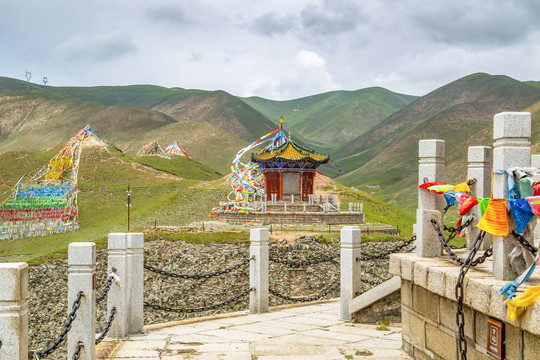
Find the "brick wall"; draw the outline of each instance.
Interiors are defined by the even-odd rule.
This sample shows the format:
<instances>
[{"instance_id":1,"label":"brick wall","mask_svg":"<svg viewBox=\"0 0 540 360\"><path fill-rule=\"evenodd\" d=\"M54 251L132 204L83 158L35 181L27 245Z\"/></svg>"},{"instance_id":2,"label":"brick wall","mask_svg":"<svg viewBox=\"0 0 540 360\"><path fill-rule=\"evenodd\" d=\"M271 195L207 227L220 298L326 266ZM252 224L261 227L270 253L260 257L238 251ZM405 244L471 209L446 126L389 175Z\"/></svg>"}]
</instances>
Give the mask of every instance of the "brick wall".
<instances>
[{"instance_id":1,"label":"brick wall","mask_svg":"<svg viewBox=\"0 0 540 360\"><path fill-rule=\"evenodd\" d=\"M220 214L216 217L218 221L221 221L235 223L243 223L282 224L360 224L364 223L364 213L332 213L328 214L320 213L289 213L267 214L230 213L226 213L224 214Z\"/></svg>"},{"instance_id":2,"label":"brick wall","mask_svg":"<svg viewBox=\"0 0 540 360\"><path fill-rule=\"evenodd\" d=\"M402 281L401 292L401 309L403 349L416 359L458 359L458 329L456 323L457 306L454 293L455 286L459 272L459 267L448 260L429 258L420 258L413 254L393 254L390 261L390 272L401 277ZM505 322L505 338L506 360L524 360L540 358L540 303L529 309L521 319L516 321L507 321L503 298L496 293L506 282L494 279L486 270L492 264L487 264L477 269L471 269L466 276L464 294L465 335L467 340L467 359L493 359L486 354L488 316ZM537 284L540 279L533 279L531 285Z\"/></svg>"}]
</instances>

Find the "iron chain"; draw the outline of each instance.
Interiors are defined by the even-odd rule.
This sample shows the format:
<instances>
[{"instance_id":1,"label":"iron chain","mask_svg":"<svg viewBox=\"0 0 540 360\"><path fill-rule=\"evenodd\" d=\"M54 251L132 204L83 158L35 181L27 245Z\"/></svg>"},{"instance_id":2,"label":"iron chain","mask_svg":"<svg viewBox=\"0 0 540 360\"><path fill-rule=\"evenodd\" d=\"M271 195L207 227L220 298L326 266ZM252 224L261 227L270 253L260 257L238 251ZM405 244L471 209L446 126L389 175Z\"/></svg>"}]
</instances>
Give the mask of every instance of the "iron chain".
<instances>
[{"instance_id":1,"label":"iron chain","mask_svg":"<svg viewBox=\"0 0 540 360\"><path fill-rule=\"evenodd\" d=\"M465 337L464 326L465 322L463 308L463 283L466 274L472 265L474 257L479 249L486 233L482 230L478 235L468 256L464 263L462 264L455 289L455 293L457 304L456 323L458 327L459 335L458 343L461 360L466 360L467 358L466 354L467 350L467 342Z\"/></svg>"},{"instance_id":2,"label":"iron chain","mask_svg":"<svg viewBox=\"0 0 540 360\"><path fill-rule=\"evenodd\" d=\"M254 288L250 288L240 294L233 297L221 303L216 304L208 306L197 308L185 309L168 307L155 304L151 304L146 301L144 302L144 306L152 308L156 310L162 310L170 312L185 313L190 313L201 312L216 309L222 306L224 306L234 302L247 295L251 292L255 290Z\"/></svg>"},{"instance_id":3,"label":"iron chain","mask_svg":"<svg viewBox=\"0 0 540 360\"><path fill-rule=\"evenodd\" d=\"M80 358L82 347L83 349L84 345L80 340L78 344L77 343L77 348L74 354L73 355L72 360L78 360Z\"/></svg>"},{"instance_id":4,"label":"iron chain","mask_svg":"<svg viewBox=\"0 0 540 360\"><path fill-rule=\"evenodd\" d=\"M290 260L282 260L275 258L269 257L269 260L278 263L288 265L292 267L295 267L311 265L317 264L330 261L340 257L340 253L337 253L326 258L313 260L294 261Z\"/></svg>"},{"instance_id":5,"label":"iron chain","mask_svg":"<svg viewBox=\"0 0 540 360\"><path fill-rule=\"evenodd\" d=\"M378 259L383 259L388 258L390 254L399 252L399 251L412 243L416 240L416 235L413 235L410 239L399 245L393 248L379 254L369 254L358 257L356 259L357 262L364 261L366 261Z\"/></svg>"},{"instance_id":6,"label":"iron chain","mask_svg":"<svg viewBox=\"0 0 540 360\"><path fill-rule=\"evenodd\" d=\"M76 313L80 306L82 296L84 295L81 290L78 294L76 299L73 304L71 313L69 313L65 324L59 336L55 340L51 346L46 349L38 351L37 350L29 351L29 355L36 355L39 357L45 357L55 351L65 339L68 333L71 329L73 322L76 317Z\"/></svg>"},{"instance_id":7,"label":"iron chain","mask_svg":"<svg viewBox=\"0 0 540 360\"><path fill-rule=\"evenodd\" d=\"M109 291L113 281L113 276L111 273L107 279L105 286L103 290L100 295L96 298L96 302L98 303L105 299L107 295L108 291Z\"/></svg>"},{"instance_id":8,"label":"iron chain","mask_svg":"<svg viewBox=\"0 0 540 360\"><path fill-rule=\"evenodd\" d=\"M102 332L99 336L95 341L95 345L99 344L105 337L107 334L111 326L115 316L116 311L116 307L113 307L110 314L104 329Z\"/></svg>"},{"instance_id":9,"label":"iron chain","mask_svg":"<svg viewBox=\"0 0 540 360\"><path fill-rule=\"evenodd\" d=\"M283 299L295 302L309 302L320 299L335 290L340 285L339 281L338 281L318 295L314 295L306 297L292 297L285 295L279 293L272 289L269 289L269 293Z\"/></svg>"},{"instance_id":10,"label":"iron chain","mask_svg":"<svg viewBox=\"0 0 540 360\"><path fill-rule=\"evenodd\" d=\"M512 233L514 236L523 247L528 250L535 256L538 251L538 249L529 243L526 238L522 235L518 233L514 230Z\"/></svg>"},{"instance_id":11,"label":"iron chain","mask_svg":"<svg viewBox=\"0 0 540 360\"><path fill-rule=\"evenodd\" d=\"M448 240L444 238L444 234L441 232L440 227L436 221L432 219L432 223L434 228L438 234L438 238L441 242L445 251L447 252L451 259L458 263L459 265L463 265L466 261L459 257L454 252L451 247L448 243ZM488 257L492 255L493 248L492 246L486 250L483 255L476 259L471 262L470 266L474 267L484 262ZM449 239L452 239L454 236L450 235ZM470 223L468 220L466 224Z\"/></svg>"},{"instance_id":12,"label":"iron chain","mask_svg":"<svg viewBox=\"0 0 540 360\"><path fill-rule=\"evenodd\" d=\"M158 273L162 275L171 277L175 278L190 279L201 279L205 278L206 279L215 276L223 275L239 268L248 263L256 257L254 256L244 260L244 261L229 268L218 270L214 272L203 274L193 274L195 275L180 274L158 269L149 265L144 265L144 268L153 272Z\"/></svg>"}]
</instances>

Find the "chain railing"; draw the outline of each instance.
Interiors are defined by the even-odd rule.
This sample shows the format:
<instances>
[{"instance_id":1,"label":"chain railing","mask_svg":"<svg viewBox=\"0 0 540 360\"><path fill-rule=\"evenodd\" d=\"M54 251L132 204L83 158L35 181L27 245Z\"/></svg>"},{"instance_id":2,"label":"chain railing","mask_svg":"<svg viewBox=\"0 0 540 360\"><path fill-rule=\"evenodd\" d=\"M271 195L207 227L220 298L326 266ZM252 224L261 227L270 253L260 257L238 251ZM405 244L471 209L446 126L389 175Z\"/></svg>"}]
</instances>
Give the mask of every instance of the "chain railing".
<instances>
[{"instance_id":1,"label":"chain railing","mask_svg":"<svg viewBox=\"0 0 540 360\"><path fill-rule=\"evenodd\" d=\"M243 266L247 264L256 258L253 255L252 257L246 259L240 263L233 266L225 269L221 269L216 271L204 274L181 274L163 270L154 267L149 265L144 265L144 268L150 271L166 276L175 278L190 279L206 279L212 277L221 275L226 274Z\"/></svg>"},{"instance_id":2,"label":"chain railing","mask_svg":"<svg viewBox=\"0 0 540 360\"><path fill-rule=\"evenodd\" d=\"M461 265L465 264L465 260L459 257L452 249L449 245L447 239L445 239L444 235L441 231L439 224L435 220L431 220L432 224L438 235L438 238L441 242L445 251L447 252L451 259ZM487 258L491 256L493 252L493 245L491 247L484 251L483 255L476 259L471 262L470 266L474 267L484 262ZM463 223L461 230L455 230L460 231L471 223L468 220L464 225Z\"/></svg>"},{"instance_id":3,"label":"chain railing","mask_svg":"<svg viewBox=\"0 0 540 360\"><path fill-rule=\"evenodd\" d=\"M467 344L464 328L465 318L464 320L463 303L464 296L463 291L463 284L466 274L472 265L473 264L473 260L481 245L485 235L485 231L481 231L478 235L468 256L462 265L460 271L455 289L455 293L457 304L456 323L458 327L459 337L458 341L459 351L462 360L466 360Z\"/></svg>"},{"instance_id":4,"label":"chain railing","mask_svg":"<svg viewBox=\"0 0 540 360\"><path fill-rule=\"evenodd\" d=\"M183 313L193 313L207 311L219 308L230 304L249 294L251 292L255 290L254 288L249 288L241 293L223 302L203 307L195 308L175 308L156 304L152 304L144 300L144 306L152 308L156 310L161 310L170 312Z\"/></svg>"},{"instance_id":5,"label":"chain railing","mask_svg":"<svg viewBox=\"0 0 540 360\"><path fill-rule=\"evenodd\" d=\"M68 315L66 322L59 335L50 346L45 349L41 350L32 350L27 353L31 356L36 356L39 358L48 356L58 348L66 338L69 331L71 330L73 322L76 317L76 313L79 308L81 303L81 299L84 295L82 291L80 291L77 296L72 306L72 311ZM49 345L50 342L46 344Z\"/></svg>"},{"instance_id":6,"label":"chain railing","mask_svg":"<svg viewBox=\"0 0 540 360\"><path fill-rule=\"evenodd\" d=\"M144 265L144 268L153 272L166 276L174 278L191 279L207 279L212 277L226 274L238 269L254 260L256 256L252 256L239 263L228 268L218 270L213 272L202 274L192 274L192 275L176 273L155 268L149 265ZM255 288L250 288L235 296L225 301L215 304L207 306L195 308L177 308L155 304L144 301L144 306L157 310L180 313L193 313L213 310L232 303L249 294Z\"/></svg>"},{"instance_id":7,"label":"chain railing","mask_svg":"<svg viewBox=\"0 0 540 360\"><path fill-rule=\"evenodd\" d=\"M366 253L365 256L363 253L361 256L356 258L356 262L373 260L380 259L386 259L388 258L390 254L399 252L401 250L412 243L416 240L416 235L413 235L410 239L395 247L391 249L389 249L381 253L377 254Z\"/></svg>"},{"instance_id":8,"label":"chain railing","mask_svg":"<svg viewBox=\"0 0 540 360\"><path fill-rule=\"evenodd\" d=\"M271 257L269 257L269 261L294 267L304 266L318 264L334 260L335 259L340 257L339 253L338 253L322 259L306 260L297 261L291 260L283 260Z\"/></svg>"},{"instance_id":9,"label":"chain railing","mask_svg":"<svg viewBox=\"0 0 540 360\"><path fill-rule=\"evenodd\" d=\"M538 251L538 249L528 242L528 240L522 235L518 233L514 230L512 233L517 241L526 249L532 253L534 255L536 255Z\"/></svg>"},{"instance_id":10,"label":"chain railing","mask_svg":"<svg viewBox=\"0 0 540 360\"><path fill-rule=\"evenodd\" d=\"M95 345L99 344L106 336L112 325L116 312L116 307L111 308L111 312L108 319L102 332L95 341Z\"/></svg>"},{"instance_id":11,"label":"chain railing","mask_svg":"<svg viewBox=\"0 0 540 360\"><path fill-rule=\"evenodd\" d=\"M84 347L84 346L83 342L79 341L77 345L77 347L75 353L73 355L72 360L77 360L79 359L81 355L81 351Z\"/></svg>"},{"instance_id":12,"label":"chain railing","mask_svg":"<svg viewBox=\"0 0 540 360\"><path fill-rule=\"evenodd\" d=\"M293 297L281 294L274 290L269 288L269 293L285 300L296 302L309 302L317 300L329 294L333 291L338 288L340 284L339 281L337 281L322 292L320 294L312 295L305 297Z\"/></svg>"},{"instance_id":13,"label":"chain railing","mask_svg":"<svg viewBox=\"0 0 540 360\"><path fill-rule=\"evenodd\" d=\"M107 279L104 289L102 291L99 296L96 297L96 303L98 303L105 299L112 285L114 275L112 274L110 274Z\"/></svg>"}]
</instances>

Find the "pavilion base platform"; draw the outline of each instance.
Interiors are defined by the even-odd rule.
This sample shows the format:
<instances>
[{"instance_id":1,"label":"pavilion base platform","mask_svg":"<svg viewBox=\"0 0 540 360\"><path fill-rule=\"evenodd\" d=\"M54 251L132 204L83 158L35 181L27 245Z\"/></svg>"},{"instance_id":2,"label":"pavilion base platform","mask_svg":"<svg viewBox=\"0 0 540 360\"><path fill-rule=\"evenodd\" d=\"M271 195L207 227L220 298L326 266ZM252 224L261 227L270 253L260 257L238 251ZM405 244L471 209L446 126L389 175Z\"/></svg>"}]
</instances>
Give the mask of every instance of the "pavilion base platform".
<instances>
[{"instance_id":1,"label":"pavilion base platform","mask_svg":"<svg viewBox=\"0 0 540 360\"><path fill-rule=\"evenodd\" d=\"M325 225L344 224L364 224L364 213L340 213L304 212L295 213L291 212L274 212L272 213L223 213L216 215L216 220L230 223L273 224L321 224Z\"/></svg>"}]
</instances>

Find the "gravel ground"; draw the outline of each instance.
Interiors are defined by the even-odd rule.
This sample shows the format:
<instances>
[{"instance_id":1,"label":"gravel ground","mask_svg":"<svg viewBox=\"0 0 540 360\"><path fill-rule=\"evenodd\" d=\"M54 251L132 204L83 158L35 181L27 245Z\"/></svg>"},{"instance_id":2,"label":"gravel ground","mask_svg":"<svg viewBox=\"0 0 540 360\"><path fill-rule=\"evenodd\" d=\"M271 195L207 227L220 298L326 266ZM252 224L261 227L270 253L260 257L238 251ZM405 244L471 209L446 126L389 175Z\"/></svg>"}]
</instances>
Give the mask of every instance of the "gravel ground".
<instances>
[{"instance_id":1,"label":"gravel ground","mask_svg":"<svg viewBox=\"0 0 540 360\"><path fill-rule=\"evenodd\" d=\"M56 260L30 268L29 331L29 349L34 350L42 349L49 341L54 340L61 330L71 305L67 303L67 260ZM198 308L222 302L249 289L249 263L227 274L198 280L171 278L145 270L145 301L151 303L173 308ZM145 242L145 260L146 264L171 272L186 274L202 274L229 267L240 263L249 257L249 243L229 244L191 244L180 241L158 241ZM339 259L313 265L296 267L270 262L270 288L281 294L293 297L303 297L318 294L339 281ZM320 244L311 240L299 239L294 245L273 243L270 248L270 258L294 261L322 259L337 253L340 249L335 246ZM247 309L249 305L249 295L235 302L212 310L191 314L168 312L145 307L145 325ZM388 273L388 259L364 261L362 265L364 284L364 291L391 277ZM106 281L107 258L105 249L97 252L97 295L101 292ZM393 248L402 242L391 241L363 244L363 252L377 254ZM97 307L96 331L100 333L106 320L106 301L101 301ZM46 359L66 359L65 343L56 351ZM270 294L270 307L292 302ZM339 297L339 287L322 298L324 299Z\"/></svg>"}]
</instances>

